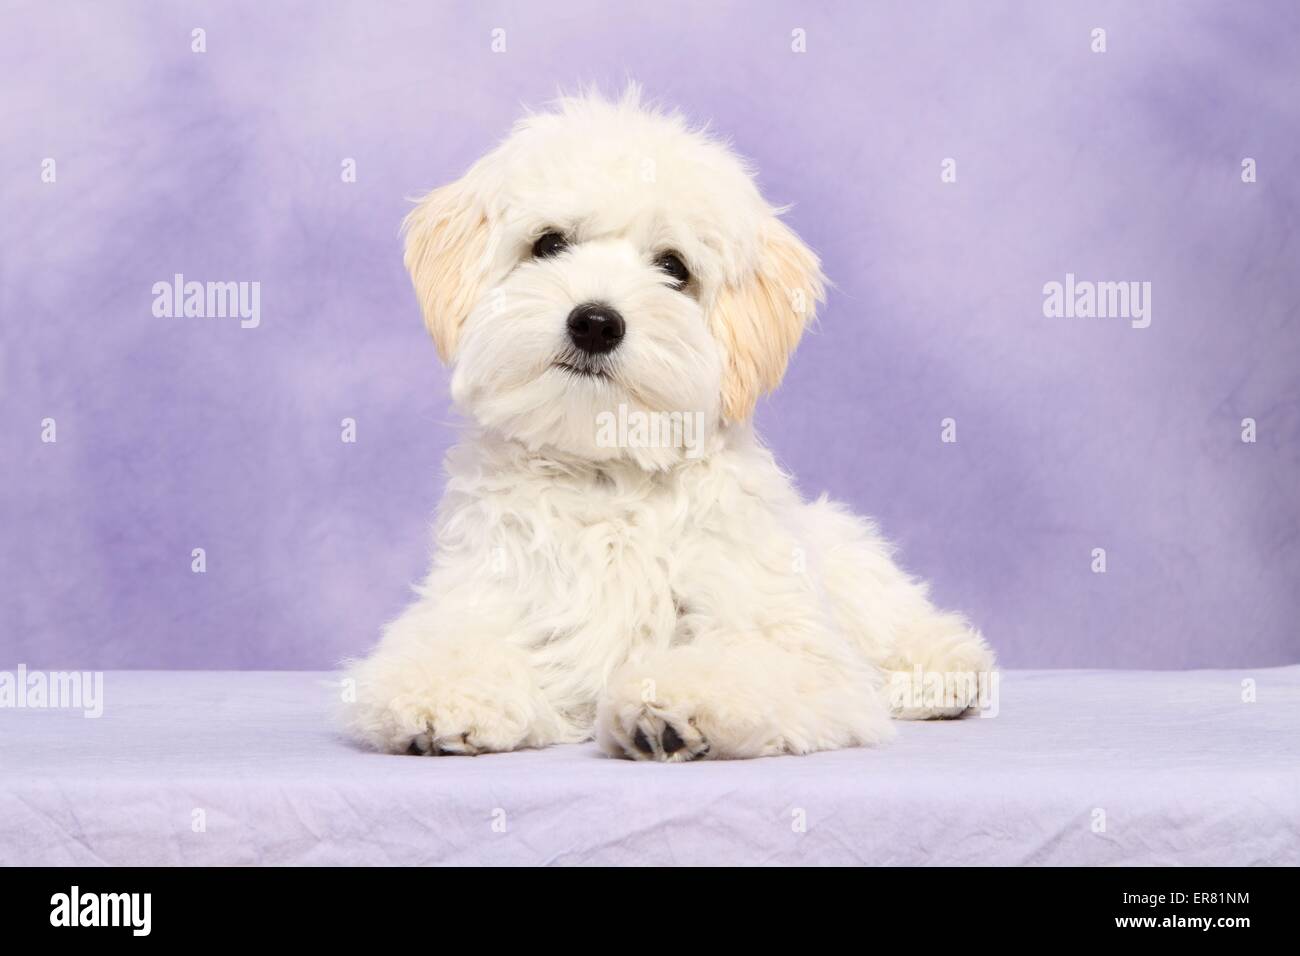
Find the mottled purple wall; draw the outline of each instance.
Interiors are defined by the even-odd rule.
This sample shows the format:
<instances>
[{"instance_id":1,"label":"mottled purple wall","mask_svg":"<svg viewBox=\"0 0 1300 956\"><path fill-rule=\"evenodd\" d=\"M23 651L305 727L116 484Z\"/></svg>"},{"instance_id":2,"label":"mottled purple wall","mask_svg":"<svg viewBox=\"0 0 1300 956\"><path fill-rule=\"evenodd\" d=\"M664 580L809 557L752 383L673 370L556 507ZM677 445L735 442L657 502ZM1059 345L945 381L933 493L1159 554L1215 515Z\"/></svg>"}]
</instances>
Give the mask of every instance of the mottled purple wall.
<instances>
[{"instance_id":1,"label":"mottled purple wall","mask_svg":"<svg viewBox=\"0 0 1300 956\"><path fill-rule=\"evenodd\" d=\"M1300 661L1300 341L1296 305L1300 284L1300 9L1291 3L993 4L989 3L550 3L7 4L0 36L0 302L4 348L0 360L0 666L319 668L366 647L424 569L441 456L455 435L445 384L401 267L397 229L408 196L454 177L501 136L521 108L585 81L616 90L627 77L724 132L760 166L763 188L822 257L836 286L816 332L805 339L783 388L759 413L760 428L809 493L826 490L877 516L944 603L969 610L1012 666L1185 667ZM153 317L151 285L179 271L191 279L260 281L262 323ZM1152 282L1152 322L1044 318L1042 286L1070 272L1084 279ZM358 443L340 442L341 418L358 420ZM207 29L207 53L191 53L191 28ZM1257 419L1258 442L1242 443L1242 418ZM939 441L944 417L957 420L957 443ZM194 547L207 550L207 573L190 573ZM1257 160L1258 182L1242 183L1242 158ZM1107 52L1090 51L1092 28L1105 27ZM1091 571L1094 547L1107 549L1107 573ZM940 182L944 158L956 159L957 182ZM340 181L346 157L357 160L358 182ZM57 443L41 442L44 418L56 419ZM491 52L492 29L505 29L506 53ZM807 53L791 51L793 29L805 29ZM56 159L56 183L40 179L47 157Z\"/></svg>"}]
</instances>

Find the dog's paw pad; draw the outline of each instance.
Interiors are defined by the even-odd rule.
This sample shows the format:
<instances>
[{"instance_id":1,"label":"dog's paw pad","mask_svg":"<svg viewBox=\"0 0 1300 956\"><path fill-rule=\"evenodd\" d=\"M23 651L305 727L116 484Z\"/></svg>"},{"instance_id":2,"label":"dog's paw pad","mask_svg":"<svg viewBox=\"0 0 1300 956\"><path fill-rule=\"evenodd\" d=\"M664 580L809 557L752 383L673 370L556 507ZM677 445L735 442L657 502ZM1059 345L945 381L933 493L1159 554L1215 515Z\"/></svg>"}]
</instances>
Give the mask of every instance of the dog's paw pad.
<instances>
[{"instance_id":1,"label":"dog's paw pad","mask_svg":"<svg viewBox=\"0 0 1300 956\"><path fill-rule=\"evenodd\" d=\"M661 736L661 745L664 752L668 754L673 754L682 749L684 742L672 725L666 725Z\"/></svg>"},{"instance_id":2,"label":"dog's paw pad","mask_svg":"<svg viewBox=\"0 0 1300 956\"><path fill-rule=\"evenodd\" d=\"M428 756L476 755L483 751L472 739L469 731L456 734L440 735L431 725L427 730L413 737L404 751L407 755Z\"/></svg>"},{"instance_id":3,"label":"dog's paw pad","mask_svg":"<svg viewBox=\"0 0 1300 956\"><path fill-rule=\"evenodd\" d=\"M701 733L690 721L671 718L661 713L647 710L641 714L629 734L632 746L624 748L627 756L639 760L653 760L663 762L681 762L703 758L709 754L709 745Z\"/></svg>"}]
</instances>

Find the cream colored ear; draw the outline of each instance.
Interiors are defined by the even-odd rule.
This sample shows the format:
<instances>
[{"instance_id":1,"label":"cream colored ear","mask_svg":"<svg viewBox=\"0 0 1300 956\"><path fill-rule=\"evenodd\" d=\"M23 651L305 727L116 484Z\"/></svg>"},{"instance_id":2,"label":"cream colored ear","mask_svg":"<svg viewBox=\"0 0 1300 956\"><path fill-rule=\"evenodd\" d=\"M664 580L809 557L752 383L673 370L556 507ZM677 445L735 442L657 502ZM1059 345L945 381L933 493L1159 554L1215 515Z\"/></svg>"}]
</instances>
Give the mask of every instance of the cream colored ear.
<instances>
[{"instance_id":1,"label":"cream colored ear","mask_svg":"<svg viewBox=\"0 0 1300 956\"><path fill-rule=\"evenodd\" d=\"M711 313L712 330L723 346L727 358L723 384L723 413L729 421L745 420L752 414L759 396L775 388L783 376L789 358L824 294L824 280L817 257L784 223L774 217L769 220L762 235L758 262L754 271L737 282L728 284L719 294Z\"/></svg>"},{"instance_id":2,"label":"cream colored ear","mask_svg":"<svg viewBox=\"0 0 1300 956\"><path fill-rule=\"evenodd\" d=\"M473 190L462 180L435 190L424 197L404 220L405 248L404 262L411 276L427 326L444 363L454 356L461 327L478 299L487 270L489 228L485 212L475 200Z\"/></svg>"}]
</instances>

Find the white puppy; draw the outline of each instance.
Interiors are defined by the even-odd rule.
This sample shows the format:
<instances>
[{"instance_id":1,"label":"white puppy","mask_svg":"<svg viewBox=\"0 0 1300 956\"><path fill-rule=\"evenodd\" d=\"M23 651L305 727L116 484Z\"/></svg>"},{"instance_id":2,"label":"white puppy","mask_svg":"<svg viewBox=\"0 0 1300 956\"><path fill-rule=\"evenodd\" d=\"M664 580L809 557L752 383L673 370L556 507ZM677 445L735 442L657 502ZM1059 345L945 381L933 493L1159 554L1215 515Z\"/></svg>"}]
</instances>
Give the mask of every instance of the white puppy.
<instances>
[{"instance_id":1,"label":"white puppy","mask_svg":"<svg viewBox=\"0 0 1300 956\"><path fill-rule=\"evenodd\" d=\"M991 671L992 652L964 618L932 607L925 587L901 571L872 525L825 499L806 504L751 431L754 402L777 383L824 287L818 261L761 197L746 167L727 147L674 116L644 107L634 88L616 104L591 95L561 100L553 112L531 115L459 181L428 194L406 220L406 260L439 354L454 366L451 394L475 428L447 457L448 481L437 522L433 567L413 606L387 627L376 650L348 670L354 697L346 720L354 736L378 749L398 753L473 754L596 739L612 755L667 761L796 753L876 743L891 735L890 716L956 716L974 701L974 675ZM890 687L890 673L949 675L947 697L926 699Z\"/></svg>"}]
</instances>

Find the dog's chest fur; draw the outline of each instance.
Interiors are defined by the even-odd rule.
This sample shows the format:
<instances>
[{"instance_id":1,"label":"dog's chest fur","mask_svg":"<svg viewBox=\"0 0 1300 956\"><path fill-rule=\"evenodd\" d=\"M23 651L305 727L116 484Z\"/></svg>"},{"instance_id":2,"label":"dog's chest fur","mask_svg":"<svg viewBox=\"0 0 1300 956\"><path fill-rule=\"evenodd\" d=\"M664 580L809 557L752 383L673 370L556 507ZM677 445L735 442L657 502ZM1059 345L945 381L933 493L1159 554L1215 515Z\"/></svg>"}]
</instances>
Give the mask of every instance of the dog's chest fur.
<instances>
[{"instance_id":1,"label":"dog's chest fur","mask_svg":"<svg viewBox=\"0 0 1300 956\"><path fill-rule=\"evenodd\" d=\"M734 451L724 451L668 472L648 473L627 464L571 464L525 453L516 446L482 437L455 450L448 459L449 481L439 516L440 565L448 576L460 568L479 568L466 585L481 588L484 578L498 582L498 588L483 597L485 612L508 614L512 643L528 651L556 700L593 705L608 675L628 658L690 640L692 612L731 598L724 556L741 565L754 558L754 541L770 535L771 510L759 488L748 487L737 475L767 470L781 478L765 451L740 463Z\"/></svg>"}]
</instances>

